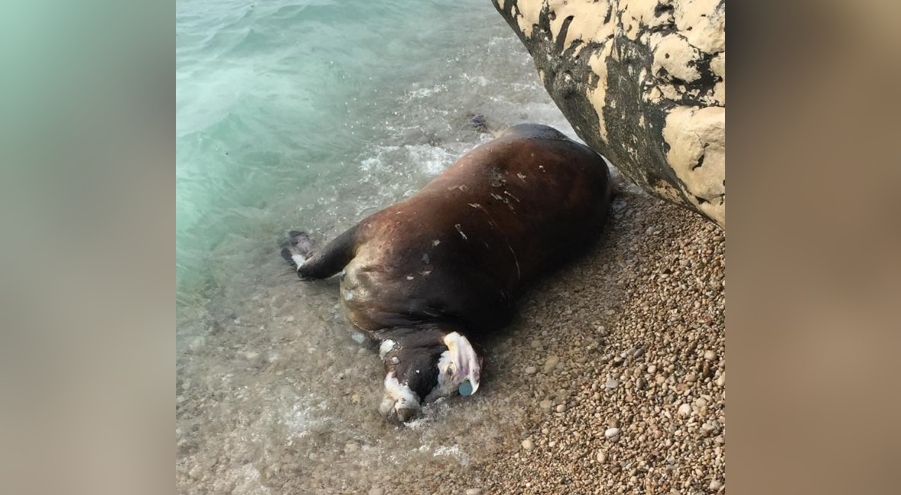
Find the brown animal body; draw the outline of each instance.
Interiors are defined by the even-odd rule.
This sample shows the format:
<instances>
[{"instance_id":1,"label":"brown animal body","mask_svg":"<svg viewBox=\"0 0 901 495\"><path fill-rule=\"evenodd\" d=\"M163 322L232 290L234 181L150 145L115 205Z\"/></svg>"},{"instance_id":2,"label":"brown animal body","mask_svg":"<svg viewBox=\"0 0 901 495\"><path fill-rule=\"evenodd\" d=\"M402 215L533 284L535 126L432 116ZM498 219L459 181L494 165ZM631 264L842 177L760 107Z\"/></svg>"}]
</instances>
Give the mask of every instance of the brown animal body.
<instances>
[{"instance_id":1,"label":"brown animal body","mask_svg":"<svg viewBox=\"0 0 901 495\"><path fill-rule=\"evenodd\" d=\"M463 382L469 381L469 387L460 388L460 392L478 389L480 359L467 340L483 337L507 323L512 315L514 299L525 286L589 244L602 228L611 192L606 162L593 151L547 126L526 124L513 127L500 137L469 152L413 196L369 216L317 252L303 233L294 232L282 255L296 265L300 278L325 278L342 270L341 298L350 322L381 343L388 373L383 414L406 421L418 408L420 401L454 394ZM415 393L414 400L404 394Z\"/></svg>"}]
</instances>

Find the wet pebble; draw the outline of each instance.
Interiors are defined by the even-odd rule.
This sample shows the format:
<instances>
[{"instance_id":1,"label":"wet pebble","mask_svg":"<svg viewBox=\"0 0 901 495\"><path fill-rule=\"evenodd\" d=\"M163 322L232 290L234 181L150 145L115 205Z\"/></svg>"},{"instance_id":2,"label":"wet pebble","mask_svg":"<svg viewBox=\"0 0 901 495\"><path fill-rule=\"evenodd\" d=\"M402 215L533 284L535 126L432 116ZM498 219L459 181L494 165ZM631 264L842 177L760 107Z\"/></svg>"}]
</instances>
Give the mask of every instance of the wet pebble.
<instances>
[{"instance_id":1,"label":"wet pebble","mask_svg":"<svg viewBox=\"0 0 901 495\"><path fill-rule=\"evenodd\" d=\"M602 464L606 461L606 456L605 452L601 450L602 451L598 451L596 458L597 462L601 464Z\"/></svg>"},{"instance_id":2,"label":"wet pebble","mask_svg":"<svg viewBox=\"0 0 901 495\"><path fill-rule=\"evenodd\" d=\"M529 366L525 368L525 374L530 375L535 374L537 371L537 367L535 366Z\"/></svg>"},{"instance_id":3,"label":"wet pebble","mask_svg":"<svg viewBox=\"0 0 901 495\"><path fill-rule=\"evenodd\" d=\"M532 450L534 448L534 444L532 440L531 439L527 439L521 442L521 444L524 449L528 451Z\"/></svg>"},{"instance_id":4,"label":"wet pebble","mask_svg":"<svg viewBox=\"0 0 901 495\"><path fill-rule=\"evenodd\" d=\"M680 405L677 412L679 416L686 417L690 415L692 410L691 405L687 403L682 403L684 404Z\"/></svg>"},{"instance_id":5,"label":"wet pebble","mask_svg":"<svg viewBox=\"0 0 901 495\"><path fill-rule=\"evenodd\" d=\"M556 408L556 412L561 413L565 412L567 408L565 404L559 404Z\"/></svg>"},{"instance_id":6,"label":"wet pebble","mask_svg":"<svg viewBox=\"0 0 901 495\"><path fill-rule=\"evenodd\" d=\"M551 355L553 356L548 357L544 365L544 373L549 373L555 369L558 365L560 361L559 357L555 355Z\"/></svg>"},{"instance_id":7,"label":"wet pebble","mask_svg":"<svg viewBox=\"0 0 901 495\"><path fill-rule=\"evenodd\" d=\"M618 439L620 434L620 429L618 428L609 428L605 430L604 435L607 439L614 441Z\"/></svg>"}]
</instances>

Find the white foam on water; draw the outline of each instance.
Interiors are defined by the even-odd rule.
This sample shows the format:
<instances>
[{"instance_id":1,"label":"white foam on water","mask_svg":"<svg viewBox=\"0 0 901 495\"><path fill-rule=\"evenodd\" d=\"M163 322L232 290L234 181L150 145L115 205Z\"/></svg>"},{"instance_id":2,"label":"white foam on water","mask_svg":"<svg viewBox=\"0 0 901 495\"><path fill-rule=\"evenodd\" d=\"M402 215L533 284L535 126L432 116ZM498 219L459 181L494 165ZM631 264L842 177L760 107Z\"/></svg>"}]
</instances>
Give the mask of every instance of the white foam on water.
<instances>
[{"instance_id":1,"label":"white foam on water","mask_svg":"<svg viewBox=\"0 0 901 495\"><path fill-rule=\"evenodd\" d=\"M408 97L406 101L411 101L417 99L427 98L431 96L440 92L447 92L447 88L444 84L440 84L432 87L426 88L421 88L412 90L408 93Z\"/></svg>"},{"instance_id":2,"label":"white foam on water","mask_svg":"<svg viewBox=\"0 0 901 495\"><path fill-rule=\"evenodd\" d=\"M409 162L415 166L419 171L426 174L435 176L442 172L455 161L457 157L445 149L439 147L424 145L413 145L404 147L407 153Z\"/></svg>"},{"instance_id":3,"label":"white foam on water","mask_svg":"<svg viewBox=\"0 0 901 495\"><path fill-rule=\"evenodd\" d=\"M469 465L469 457L466 453L462 451L458 445L448 446L440 446L435 449L433 455L434 457L445 456L454 458L461 466L465 466Z\"/></svg>"}]
</instances>

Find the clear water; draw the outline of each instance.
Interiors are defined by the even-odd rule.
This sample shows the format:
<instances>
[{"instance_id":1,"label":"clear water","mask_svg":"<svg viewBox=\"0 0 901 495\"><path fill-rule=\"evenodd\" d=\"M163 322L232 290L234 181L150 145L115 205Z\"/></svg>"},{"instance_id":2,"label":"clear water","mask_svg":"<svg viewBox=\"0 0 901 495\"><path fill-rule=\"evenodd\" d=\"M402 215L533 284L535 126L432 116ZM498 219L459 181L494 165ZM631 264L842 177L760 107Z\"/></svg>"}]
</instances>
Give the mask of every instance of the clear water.
<instances>
[{"instance_id":1,"label":"clear water","mask_svg":"<svg viewBox=\"0 0 901 495\"><path fill-rule=\"evenodd\" d=\"M492 137L470 125L473 115L483 115L493 130L524 122L547 123L574 137L570 127L542 88L528 54L488 0L407 1L335 0L179 0L176 4L176 265L178 490L245 493L336 491L383 483L407 465L439 470L464 467L504 437L503 425L522 421L505 405L514 395L486 395L450 415L446 404L431 411L428 419L402 430L386 426L375 411L381 395L381 367L377 355L355 344L339 311L335 282L302 284L278 255L277 240L289 228L302 228L321 241L329 239L372 212L416 191L468 150Z\"/></svg>"},{"instance_id":2,"label":"clear water","mask_svg":"<svg viewBox=\"0 0 901 495\"><path fill-rule=\"evenodd\" d=\"M176 279L180 303L199 285L209 284L209 270L223 261L212 254L224 244L245 240L270 249L280 230L299 226L328 237L371 211L416 190L461 154L487 138L469 125L472 114L484 115L492 127L504 127L528 120L549 123L573 132L540 86L529 55L487 0L445 1L317 1L185 0L176 3L176 194Z\"/></svg>"}]
</instances>

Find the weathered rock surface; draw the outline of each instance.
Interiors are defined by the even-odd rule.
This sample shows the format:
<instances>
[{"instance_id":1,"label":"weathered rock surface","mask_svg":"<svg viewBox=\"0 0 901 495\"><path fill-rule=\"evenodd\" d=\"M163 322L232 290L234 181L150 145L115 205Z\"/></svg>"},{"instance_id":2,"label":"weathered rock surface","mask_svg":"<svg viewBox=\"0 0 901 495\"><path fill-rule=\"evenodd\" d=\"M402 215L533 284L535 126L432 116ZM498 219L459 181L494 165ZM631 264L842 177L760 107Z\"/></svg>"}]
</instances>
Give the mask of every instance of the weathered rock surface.
<instances>
[{"instance_id":1,"label":"weathered rock surface","mask_svg":"<svg viewBox=\"0 0 901 495\"><path fill-rule=\"evenodd\" d=\"M651 194L695 210L725 228L725 0L491 0L523 42L533 58L544 86L582 139L595 150L609 158L624 174Z\"/></svg>"}]
</instances>

